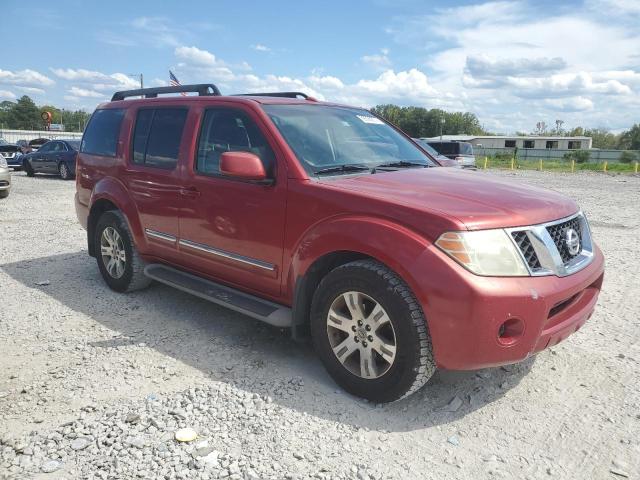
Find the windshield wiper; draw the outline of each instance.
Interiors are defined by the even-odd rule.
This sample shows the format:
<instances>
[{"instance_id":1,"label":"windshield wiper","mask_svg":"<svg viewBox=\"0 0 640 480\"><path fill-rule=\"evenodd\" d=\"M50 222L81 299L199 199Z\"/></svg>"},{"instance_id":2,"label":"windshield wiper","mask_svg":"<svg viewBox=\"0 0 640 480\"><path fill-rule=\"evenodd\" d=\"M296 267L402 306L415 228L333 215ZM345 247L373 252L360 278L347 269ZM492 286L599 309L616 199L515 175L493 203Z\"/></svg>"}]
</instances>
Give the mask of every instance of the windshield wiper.
<instances>
[{"instance_id":1,"label":"windshield wiper","mask_svg":"<svg viewBox=\"0 0 640 480\"><path fill-rule=\"evenodd\" d=\"M372 169L371 173L374 174L376 173L378 169L395 168L409 168L416 167L429 168L433 166L433 165L418 162L414 162L402 160L400 161L385 163L377 165Z\"/></svg>"},{"instance_id":2,"label":"windshield wiper","mask_svg":"<svg viewBox=\"0 0 640 480\"><path fill-rule=\"evenodd\" d=\"M401 168L420 167L427 168L433 166L428 164L418 162L414 162L401 160L401 161L380 164L375 166L373 170L380 168Z\"/></svg>"},{"instance_id":3,"label":"windshield wiper","mask_svg":"<svg viewBox=\"0 0 640 480\"><path fill-rule=\"evenodd\" d=\"M337 165L321 169L316 171L315 174L318 175L328 174L335 173L347 173L361 171L368 171L372 169L364 165L352 164L343 164L341 165Z\"/></svg>"}]
</instances>

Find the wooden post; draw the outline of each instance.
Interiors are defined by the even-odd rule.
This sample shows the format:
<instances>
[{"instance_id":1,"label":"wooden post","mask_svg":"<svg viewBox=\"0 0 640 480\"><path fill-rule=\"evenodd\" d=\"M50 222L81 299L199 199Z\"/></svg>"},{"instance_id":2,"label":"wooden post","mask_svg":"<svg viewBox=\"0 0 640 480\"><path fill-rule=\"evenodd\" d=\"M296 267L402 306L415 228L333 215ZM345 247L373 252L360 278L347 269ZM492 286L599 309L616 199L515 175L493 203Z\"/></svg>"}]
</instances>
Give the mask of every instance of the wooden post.
<instances>
[{"instance_id":1,"label":"wooden post","mask_svg":"<svg viewBox=\"0 0 640 480\"><path fill-rule=\"evenodd\" d=\"M484 158L484 168L486 171L487 167L488 158L486 155ZM636 166L637 168L637 165Z\"/></svg>"},{"instance_id":2,"label":"wooden post","mask_svg":"<svg viewBox=\"0 0 640 480\"><path fill-rule=\"evenodd\" d=\"M635 165L635 170L634 168L636 175L638 172L638 168L639 164L636 160Z\"/></svg>"},{"instance_id":3,"label":"wooden post","mask_svg":"<svg viewBox=\"0 0 640 480\"><path fill-rule=\"evenodd\" d=\"M543 169L543 159L541 158L539 162L539 170L542 171Z\"/></svg>"},{"instance_id":4,"label":"wooden post","mask_svg":"<svg viewBox=\"0 0 640 480\"><path fill-rule=\"evenodd\" d=\"M571 172L574 173L575 169L575 159L572 159L571 164Z\"/></svg>"},{"instance_id":5,"label":"wooden post","mask_svg":"<svg viewBox=\"0 0 640 480\"><path fill-rule=\"evenodd\" d=\"M604 161L603 170L605 172L607 172L607 166L608 162L606 161Z\"/></svg>"}]
</instances>

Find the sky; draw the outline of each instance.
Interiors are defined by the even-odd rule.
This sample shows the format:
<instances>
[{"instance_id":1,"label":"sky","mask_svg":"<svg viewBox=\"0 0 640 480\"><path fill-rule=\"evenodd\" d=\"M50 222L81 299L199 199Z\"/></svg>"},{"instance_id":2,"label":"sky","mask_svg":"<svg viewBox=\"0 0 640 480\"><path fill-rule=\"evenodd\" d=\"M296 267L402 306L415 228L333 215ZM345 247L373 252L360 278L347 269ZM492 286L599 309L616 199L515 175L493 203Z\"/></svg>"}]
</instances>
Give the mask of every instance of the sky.
<instances>
[{"instance_id":1,"label":"sky","mask_svg":"<svg viewBox=\"0 0 640 480\"><path fill-rule=\"evenodd\" d=\"M503 133L534 130L538 120L554 126L556 119L564 120L564 127L605 127L617 133L640 121L640 0L527 1L327 0L312 3L304 0L263 2L214 0L177 2L116 0L89 2L77 0L38 1L2 0L2 17L12 19L12 28L2 32L0 63L0 100L15 100L26 93L37 103L91 111L115 91L139 87L139 74L143 73L145 86L167 85L170 68L182 83L215 83L223 93L282 90L303 91L321 99L368 107L385 102L475 113L486 130Z\"/></svg>"}]
</instances>

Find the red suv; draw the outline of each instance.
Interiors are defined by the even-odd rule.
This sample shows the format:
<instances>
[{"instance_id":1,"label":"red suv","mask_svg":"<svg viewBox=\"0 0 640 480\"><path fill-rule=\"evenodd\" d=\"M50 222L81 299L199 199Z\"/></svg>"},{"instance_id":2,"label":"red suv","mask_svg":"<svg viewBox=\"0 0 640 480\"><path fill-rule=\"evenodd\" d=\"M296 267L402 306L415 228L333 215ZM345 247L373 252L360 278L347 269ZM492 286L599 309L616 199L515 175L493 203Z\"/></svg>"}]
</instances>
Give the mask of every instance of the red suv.
<instances>
[{"instance_id":1,"label":"red suv","mask_svg":"<svg viewBox=\"0 0 640 480\"><path fill-rule=\"evenodd\" d=\"M407 135L367 110L318 101L294 92L222 96L213 84L121 91L94 112L83 138L77 161L76 214L87 232L89 254L95 257L104 280L114 291L125 292L141 288L156 280L273 325L289 328L295 340L311 339L329 374L347 391L377 402L395 401L419 389L437 369L475 369L520 361L572 335L592 315L603 280L603 255L592 241L588 221L575 203L558 193L488 177L476 172L441 167ZM157 97L161 94L188 92L199 95Z\"/></svg>"}]
</instances>

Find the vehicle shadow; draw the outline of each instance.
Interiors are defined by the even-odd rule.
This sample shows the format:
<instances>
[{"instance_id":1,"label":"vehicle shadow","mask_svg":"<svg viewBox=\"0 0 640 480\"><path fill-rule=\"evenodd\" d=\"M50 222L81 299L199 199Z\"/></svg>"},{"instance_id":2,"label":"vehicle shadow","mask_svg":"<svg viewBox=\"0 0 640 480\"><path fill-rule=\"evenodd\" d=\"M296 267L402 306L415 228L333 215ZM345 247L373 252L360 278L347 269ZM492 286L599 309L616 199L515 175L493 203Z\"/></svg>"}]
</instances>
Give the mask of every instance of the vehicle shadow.
<instances>
[{"instance_id":1,"label":"vehicle shadow","mask_svg":"<svg viewBox=\"0 0 640 480\"><path fill-rule=\"evenodd\" d=\"M374 405L340 391L325 371L310 346L293 342L285 332L164 285L154 284L146 290L124 295L110 291L101 279L95 261L83 251L2 264L0 269L27 287L40 290L71 309L85 315L120 334L111 339L87 344L97 348L113 348L123 345L135 345L141 342L163 354L198 369L214 380L230 383L253 393L272 396L275 403L327 420L375 430L408 431L449 423L497 400L519 383L532 367L533 358L514 366L471 372L438 371L424 388L407 398L389 405ZM461 401L457 408L445 408L456 397ZM49 285L36 286L45 278ZM28 312L29 306L25 304L25 319Z\"/></svg>"}]
</instances>

